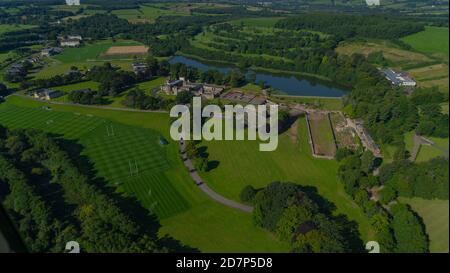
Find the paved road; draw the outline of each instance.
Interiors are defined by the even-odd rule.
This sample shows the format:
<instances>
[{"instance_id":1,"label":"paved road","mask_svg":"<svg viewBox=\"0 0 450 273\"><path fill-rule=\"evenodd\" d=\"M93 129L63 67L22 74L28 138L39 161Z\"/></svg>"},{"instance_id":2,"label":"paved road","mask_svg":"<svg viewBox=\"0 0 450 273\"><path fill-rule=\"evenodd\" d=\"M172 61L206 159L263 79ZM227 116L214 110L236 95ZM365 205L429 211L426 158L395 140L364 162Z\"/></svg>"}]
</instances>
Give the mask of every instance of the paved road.
<instances>
[{"instance_id":1,"label":"paved road","mask_svg":"<svg viewBox=\"0 0 450 273\"><path fill-rule=\"evenodd\" d=\"M226 198L215 192L203 181L194 167L191 160L187 156L185 152L185 145L184 141L180 141L180 151L185 165L189 171L191 177L199 188L205 193L212 199L229 207L233 208L238 209L245 212L249 212L249 213L253 211L253 207L242 204Z\"/></svg>"}]
</instances>

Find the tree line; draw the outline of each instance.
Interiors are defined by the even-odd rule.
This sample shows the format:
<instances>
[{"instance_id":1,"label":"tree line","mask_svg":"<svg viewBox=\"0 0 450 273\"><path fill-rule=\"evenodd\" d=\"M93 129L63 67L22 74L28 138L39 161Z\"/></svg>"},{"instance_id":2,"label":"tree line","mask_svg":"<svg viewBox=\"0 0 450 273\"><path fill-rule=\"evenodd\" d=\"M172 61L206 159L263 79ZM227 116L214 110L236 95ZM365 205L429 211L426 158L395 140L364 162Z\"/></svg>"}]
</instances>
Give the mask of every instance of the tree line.
<instances>
[{"instance_id":1,"label":"tree line","mask_svg":"<svg viewBox=\"0 0 450 273\"><path fill-rule=\"evenodd\" d=\"M307 13L302 15L279 20L275 26L279 28L292 29L300 30L301 29L308 29L327 33L335 36L338 40L342 40L350 38L359 37L387 39L396 39L424 30L424 25L423 23L396 16L371 14L356 14L334 13Z\"/></svg>"}]
</instances>

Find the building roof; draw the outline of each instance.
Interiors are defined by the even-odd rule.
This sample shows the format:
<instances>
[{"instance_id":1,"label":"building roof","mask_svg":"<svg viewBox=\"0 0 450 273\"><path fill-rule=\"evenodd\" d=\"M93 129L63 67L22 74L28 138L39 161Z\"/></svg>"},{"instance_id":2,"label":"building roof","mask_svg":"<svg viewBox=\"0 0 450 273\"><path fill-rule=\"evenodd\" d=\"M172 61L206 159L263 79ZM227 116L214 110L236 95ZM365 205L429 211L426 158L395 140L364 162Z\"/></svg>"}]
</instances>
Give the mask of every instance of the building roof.
<instances>
[{"instance_id":1,"label":"building roof","mask_svg":"<svg viewBox=\"0 0 450 273\"><path fill-rule=\"evenodd\" d=\"M85 88L83 89L75 90L72 92L87 93L91 92L91 89L89 88Z\"/></svg>"},{"instance_id":2,"label":"building roof","mask_svg":"<svg viewBox=\"0 0 450 273\"><path fill-rule=\"evenodd\" d=\"M184 81L180 80L171 80L173 81L168 81L167 84L168 85L172 87L173 86L175 86L180 84Z\"/></svg>"},{"instance_id":3,"label":"building roof","mask_svg":"<svg viewBox=\"0 0 450 273\"><path fill-rule=\"evenodd\" d=\"M76 39L65 39L61 40L62 45L64 43L75 43L79 44L80 42L80 40Z\"/></svg>"},{"instance_id":4,"label":"building roof","mask_svg":"<svg viewBox=\"0 0 450 273\"><path fill-rule=\"evenodd\" d=\"M389 81L396 85L401 85L402 83L409 82L414 82L415 84L415 81L413 80L405 74L403 73L398 73L394 71L391 69L383 69L382 72Z\"/></svg>"}]
</instances>

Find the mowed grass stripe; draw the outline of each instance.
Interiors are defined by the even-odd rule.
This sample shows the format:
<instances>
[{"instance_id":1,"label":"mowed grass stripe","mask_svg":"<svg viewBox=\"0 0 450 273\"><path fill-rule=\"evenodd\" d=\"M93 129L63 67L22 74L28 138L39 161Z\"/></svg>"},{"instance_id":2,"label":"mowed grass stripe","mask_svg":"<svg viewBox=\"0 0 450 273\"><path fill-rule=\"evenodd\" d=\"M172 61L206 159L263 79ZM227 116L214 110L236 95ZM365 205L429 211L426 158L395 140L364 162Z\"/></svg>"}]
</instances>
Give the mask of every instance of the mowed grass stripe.
<instances>
[{"instance_id":1,"label":"mowed grass stripe","mask_svg":"<svg viewBox=\"0 0 450 273\"><path fill-rule=\"evenodd\" d=\"M170 183L163 173L152 173L144 176L132 177L128 178L123 185L123 188L128 192L133 193L138 200L148 209L153 211L158 217L162 219L187 210L190 206L188 202L180 195Z\"/></svg>"},{"instance_id":2,"label":"mowed grass stripe","mask_svg":"<svg viewBox=\"0 0 450 273\"><path fill-rule=\"evenodd\" d=\"M11 129L26 128L36 128L77 141L84 147L82 154L88 157L97 171L97 176L105 179L111 186L118 186L122 184L125 192L135 194L145 207L154 211L159 218L165 218L184 211L190 207L190 203L181 195L167 178L164 172L170 170L171 166L167 157L166 147L159 145L159 134L149 129L144 129L109 121L98 117L67 112L61 112L39 108L25 108L3 104L0 108L0 123ZM152 196L148 194L149 189L152 189ZM138 172L135 168L135 161L138 166ZM157 201L155 208L151 206Z\"/></svg>"}]
</instances>

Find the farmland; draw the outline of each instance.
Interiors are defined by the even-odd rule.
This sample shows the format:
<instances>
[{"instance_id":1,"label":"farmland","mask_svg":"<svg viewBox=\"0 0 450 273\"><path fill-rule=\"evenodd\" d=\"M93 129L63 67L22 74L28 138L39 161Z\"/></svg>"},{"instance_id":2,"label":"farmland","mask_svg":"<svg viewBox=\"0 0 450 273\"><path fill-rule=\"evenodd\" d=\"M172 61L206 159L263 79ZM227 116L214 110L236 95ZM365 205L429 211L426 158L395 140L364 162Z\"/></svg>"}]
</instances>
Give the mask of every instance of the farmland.
<instances>
[{"instance_id":1,"label":"farmland","mask_svg":"<svg viewBox=\"0 0 450 273\"><path fill-rule=\"evenodd\" d=\"M413 49L423 53L441 55L448 57L449 51L449 29L444 27L437 27L427 26L424 31L402 38L403 41L410 45Z\"/></svg>"},{"instance_id":2,"label":"farmland","mask_svg":"<svg viewBox=\"0 0 450 273\"><path fill-rule=\"evenodd\" d=\"M407 71L417 82L419 87L427 87L438 86L441 91L448 93L449 87L448 83L449 79L448 52L448 43L447 46L447 53L435 51L434 53L426 50L421 51L417 49L409 50L404 49L393 43L388 41L378 40L372 40L364 42L344 42L340 44L336 50L337 54L350 55L357 53L367 56L371 53L382 52L383 56L386 60L388 66L398 70ZM443 45L442 37L436 37L437 43ZM447 39L448 37L448 29L447 31ZM429 44L435 44L434 42ZM409 36L404 39L411 37Z\"/></svg>"},{"instance_id":3,"label":"farmland","mask_svg":"<svg viewBox=\"0 0 450 273\"><path fill-rule=\"evenodd\" d=\"M158 17L168 15L177 15L179 16L188 15L188 11L183 11L172 9L163 9L153 6L146 5L142 5L139 9L121 10L116 10L111 13L116 15L120 18L125 19L133 23L137 23L154 22Z\"/></svg>"},{"instance_id":4,"label":"farmland","mask_svg":"<svg viewBox=\"0 0 450 273\"><path fill-rule=\"evenodd\" d=\"M193 183L178 156L178 146L169 139L169 116L163 113L145 113L117 111L60 105L51 105L51 111L42 109L45 103L10 96L7 102L0 105L0 123L12 128L24 127L31 128L40 128L75 141L83 147L81 155L93 162L97 175L104 178L107 185L126 196L139 200L142 205L157 214L161 222L160 236L169 235L182 242L206 252L284 252L288 250L286 245L279 242L268 232L253 226L250 214L233 210L208 199ZM157 140L162 135L171 142L166 146L160 146ZM130 164L136 160L139 170L136 175L131 165L132 176L130 176ZM112 132L113 136L107 136Z\"/></svg>"},{"instance_id":5,"label":"farmland","mask_svg":"<svg viewBox=\"0 0 450 273\"><path fill-rule=\"evenodd\" d=\"M423 220L425 225L426 230L429 236L430 242L430 252L435 253L448 253L449 249L449 200L427 200L419 198L401 198L400 201L409 204L418 214Z\"/></svg>"}]
</instances>

